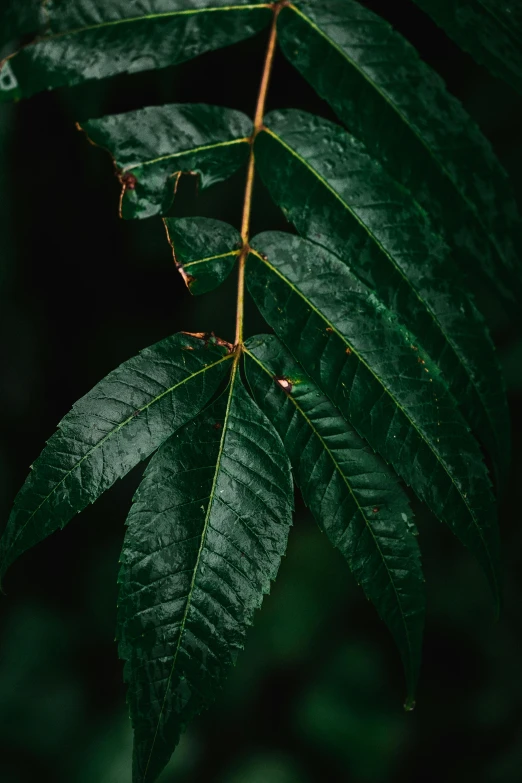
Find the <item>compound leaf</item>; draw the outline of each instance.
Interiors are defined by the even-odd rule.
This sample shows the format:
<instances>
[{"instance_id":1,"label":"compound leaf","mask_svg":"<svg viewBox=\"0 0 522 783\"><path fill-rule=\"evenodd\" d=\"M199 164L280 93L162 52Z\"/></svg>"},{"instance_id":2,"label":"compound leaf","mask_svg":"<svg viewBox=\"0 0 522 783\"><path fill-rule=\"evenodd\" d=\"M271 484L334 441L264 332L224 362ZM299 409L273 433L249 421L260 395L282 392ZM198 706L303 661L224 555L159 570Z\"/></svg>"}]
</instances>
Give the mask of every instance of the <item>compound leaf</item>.
<instances>
[{"instance_id":1,"label":"compound leaf","mask_svg":"<svg viewBox=\"0 0 522 783\"><path fill-rule=\"evenodd\" d=\"M123 550L120 577L119 622L120 654L126 661L125 676L129 686L129 703L135 732L134 783L151 783L165 766L187 722L213 700L243 646L246 631L276 575L286 547L293 506L293 495L290 465L277 432L244 389L236 363L228 390L207 410L167 441L151 461L131 509Z\"/></svg>"},{"instance_id":2,"label":"compound leaf","mask_svg":"<svg viewBox=\"0 0 522 783\"><path fill-rule=\"evenodd\" d=\"M157 69L183 62L209 51L221 48L252 36L270 22L271 14L268 4L252 0L80 0L49 0L44 4L47 20L46 35L12 55L8 62L13 75L13 86L0 92L0 101L29 96L40 91L126 73Z\"/></svg>"},{"instance_id":3,"label":"compound leaf","mask_svg":"<svg viewBox=\"0 0 522 783\"><path fill-rule=\"evenodd\" d=\"M396 475L375 455L274 336L260 336L249 339L245 345L246 375L255 399L279 433L292 464L295 481L301 489L304 500L322 529L347 560L356 578L392 632L404 661L410 704L413 697L419 671L425 603L423 577L413 518L405 492L401 489Z\"/></svg>"},{"instance_id":4,"label":"compound leaf","mask_svg":"<svg viewBox=\"0 0 522 783\"><path fill-rule=\"evenodd\" d=\"M167 235L172 248L176 266L191 293L197 295L206 293L218 287L228 277L236 262L242 245L241 234L228 224L218 220L198 217L194 218L164 218Z\"/></svg>"},{"instance_id":5,"label":"compound leaf","mask_svg":"<svg viewBox=\"0 0 522 783\"><path fill-rule=\"evenodd\" d=\"M480 269L491 286L513 304L520 301L522 290L518 245L513 238L520 234L520 221L508 179L486 139L458 101L448 93L441 78L421 61L416 50L386 22L353 0L302 0L296 5L285 7L279 15L279 38L284 53L333 109L352 132L365 143L371 155L382 161L395 179L407 187L459 251L458 257L474 277Z\"/></svg>"},{"instance_id":6,"label":"compound leaf","mask_svg":"<svg viewBox=\"0 0 522 783\"><path fill-rule=\"evenodd\" d=\"M522 6L514 0L507 2L503 0L480 0L476 2L465 2L461 0L414 0L419 7L431 16L440 27L462 48L471 54L477 62L485 66L495 75L502 78L522 94Z\"/></svg>"},{"instance_id":7,"label":"compound leaf","mask_svg":"<svg viewBox=\"0 0 522 783\"><path fill-rule=\"evenodd\" d=\"M488 476L478 447L432 361L416 345L412 336L342 262L324 249L303 239L279 232L268 232L253 239L246 272L248 287L266 320L304 368L356 429L395 469L440 519L445 521L460 539L474 552L487 574L495 596L499 598L499 546L496 514Z\"/></svg>"},{"instance_id":8,"label":"compound leaf","mask_svg":"<svg viewBox=\"0 0 522 783\"><path fill-rule=\"evenodd\" d=\"M249 137L252 132L252 122L240 111L201 104L173 104L148 108L85 122L83 128L93 143L107 149L113 157L121 184L120 213L124 218L144 218L163 213L171 206L181 173L198 175L202 189L226 179L247 160L249 149Z\"/></svg>"},{"instance_id":9,"label":"compound leaf","mask_svg":"<svg viewBox=\"0 0 522 783\"><path fill-rule=\"evenodd\" d=\"M333 252L357 274L421 341L430 356L439 366L450 389L461 405L464 414L490 453L496 470L497 483L501 488L508 474L510 451L510 423L502 375L494 347L482 317L465 290L452 258L442 240L433 233L424 213L405 190L390 178L379 163L368 155L364 146L337 125L304 112L289 110L270 113L264 120L265 128L256 140L256 160L259 171L272 196L301 235Z\"/></svg>"},{"instance_id":10,"label":"compound leaf","mask_svg":"<svg viewBox=\"0 0 522 783\"><path fill-rule=\"evenodd\" d=\"M76 403L60 423L57 432L51 437L16 498L6 529L0 541L0 577L20 554L65 524L151 453L178 428L196 415L214 394L230 366L230 357L226 347L182 333L168 338L144 350L112 372Z\"/></svg>"}]
</instances>

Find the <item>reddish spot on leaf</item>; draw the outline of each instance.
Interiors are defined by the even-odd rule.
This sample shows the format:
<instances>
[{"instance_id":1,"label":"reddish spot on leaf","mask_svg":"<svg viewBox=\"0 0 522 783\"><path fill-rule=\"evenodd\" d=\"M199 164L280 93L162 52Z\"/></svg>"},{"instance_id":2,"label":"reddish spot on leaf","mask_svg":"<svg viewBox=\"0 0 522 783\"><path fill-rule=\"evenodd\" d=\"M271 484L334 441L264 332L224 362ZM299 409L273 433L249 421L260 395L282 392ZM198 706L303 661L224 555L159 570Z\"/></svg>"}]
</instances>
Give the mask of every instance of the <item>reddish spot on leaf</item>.
<instances>
[{"instance_id":1,"label":"reddish spot on leaf","mask_svg":"<svg viewBox=\"0 0 522 783\"><path fill-rule=\"evenodd\" d=\"M326 332L331 333L333 332L333 328L331 327L326 327Z\"/></svg>"},{"instance_id":2,"label":"reddish spot on leaf","mask_svg":"<svg viewBox=\"0 0 522 783\"><path fill-rule=\"evenodd\" d=\"M378 507L375 507L372 509L373 513L378 513L379 509Z\"/></svg>"},{"instance_id":3,"label":"reddish spot on leaf","mask_svg":"<svg viewBox=\"0 0 522 783\"><path fill-rule=\"evenodd\" d=\"M222 424L220 422L216 422L214 425L214 429L216 430L220 430L222 428Z\"/></svg>"},{"instance_id":4,"label":"reddish spot on leaf","mask_svg":"<svg viewBox=\"0 0 522 783\"><path fill-rule=\"evenodd\" d=\"M194 349L194 347L189 345L182 346L184 350L193 351Z\"/></svg>"},{"instance_id":5,"label":"reddish spot on leaf","mask_svg":"<svg viewBox=\"0 0 522 783\"><path fill-rule=\"evenodd\" d=\"M209 333L203 332L195 333L185 332L181 333L203 340L206 348L210 345L218 345L226 348L230 354L234 350L234 346L221 338L216 336L213 331Z\"/></svg>"},{"instance_id":6,"label":"reddish spot on leaf","mask_svg":"<svg viewBox=\"0 0 522 783\"><path fill-rule=\"evenodd\" d=\"M130 172L126 172L121 175L121 179L122 183L126 189L131 190L135 190L138 181L136 177Z\"/></svg>"},{"instance_id":7,"label":"reddish spot on leaf","mask_svg":"<svg viewBox=\"0 0 522 783\"><path fill-rule=\"evenodd\" d=\"M135 410L132 415L135 417L139 415L141 411L139 410Z\"/></svg>"},{"instance_id":8,"label":"reddish spot on leaf","mask_svg":"<svg viewBox=\"0 0 522 783\"><path fill-rule=\"evenodd\" d=\"M287 378L279 376L274 376L275 382L288 394L290 394L292 390L292 384Z\"/></svg>"},{"instance_id":9,"label":"reddish spot on leaf","mask_svg":"<svg viewBox=\"0 0 522 783\"><path fill-rule=\"evenodd\" d=\"M349 347L347 347L345 352L347 355L351 355L352 351Z\"/></svg>"}]
</instances>

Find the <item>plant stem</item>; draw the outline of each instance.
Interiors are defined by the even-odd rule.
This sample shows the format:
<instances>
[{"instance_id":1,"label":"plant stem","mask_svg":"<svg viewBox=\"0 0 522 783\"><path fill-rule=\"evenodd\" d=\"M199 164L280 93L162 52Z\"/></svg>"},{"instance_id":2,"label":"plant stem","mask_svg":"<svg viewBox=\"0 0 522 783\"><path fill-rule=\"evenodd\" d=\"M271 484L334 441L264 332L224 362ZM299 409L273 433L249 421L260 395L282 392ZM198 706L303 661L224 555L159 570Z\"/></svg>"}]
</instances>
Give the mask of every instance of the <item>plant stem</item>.
<instances>
[{"instance_id":1,"label":"plant stem","mask_svg":"<svg viewBox=\"0 0 522 783\"><path fill-rule=\"evenodd\" d=\"M259 91L254 121L254 127L250 142L250 150L245 191L241 232L243 247L239 258L235 345L240 351L243 341L244 302L245 280L245 264L249 252L250 226L253 190L255 171L254 142L263 125L263 120L267 95L276 47L277 35L277 17L283 6L282 2L273 5L274 13Z\"/></svg>"}]
</instances>

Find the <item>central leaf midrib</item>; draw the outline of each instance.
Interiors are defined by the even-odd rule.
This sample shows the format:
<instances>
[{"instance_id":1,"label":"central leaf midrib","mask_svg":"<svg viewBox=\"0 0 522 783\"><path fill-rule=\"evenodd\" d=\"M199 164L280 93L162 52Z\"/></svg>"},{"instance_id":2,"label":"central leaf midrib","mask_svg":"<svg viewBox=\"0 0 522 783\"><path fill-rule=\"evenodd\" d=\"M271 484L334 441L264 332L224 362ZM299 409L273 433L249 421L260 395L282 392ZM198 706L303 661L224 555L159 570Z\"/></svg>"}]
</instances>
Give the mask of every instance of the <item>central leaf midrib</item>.
<instances>
[{"instance_id":1,"label":"central leaf midrib","mask_svg":"<svg viewBox=\"0 0 522 783\"><path fill-rule=\"evenodd\" d=\"M437 166L451 183L459 195L473 214L478 228L482 231L494 249L499 258L508 266L510 265L504 256L504 252L499 247L496 239L491 230L483 227L477 208L469 199L466 193L461 190L444 163L439 158L435 156L431 148L403 113L357 63L309 17L294 5L289 3L288 7L292 10L306 22L338 52L375 90L400 118L411 131L415 137L427 151Z\"/></svg>"},{"instance_id":2,"label":"central leaf midrib","mask_svg":"<svg viewBox=\"0 0 522 783\"><path fill-rule=\"evenodd\" d=\"M226 146L229 146L242 143L249 143L249 137L242 137L240 138L223 141L186 149L178 152L172 153L153 159L143 161L138 163L125 166L121 169L121 173L125 173L132 170L146 166L156 164L163 161L175 158L206 151Z\"/></svg>"},{"instance_id":3,"label":"central leaf midrib","mask_svg":"<svg viewBox=\"0 0 522 783\"><path fill-rule=\"evenodd\" d=\"M470 506L464 494L459 488L448 469L444 459L440 456L423 431L412 419L394 395L360 355L327 317L287 278L265 258L264 258L251 247L250 252L255 255L258 259L285 282L307 305L311 309L321 318L344 343L348 345L358 359L380 385L393 402L420 436L423 442L434 455L437 461L443 468L466 508L478 532L488 558L493 576L496 584L496 575L489 550L487 546L480 526L473 510Z\"/></svg>"},{"instance_id":4,"label":"central leaf midrib","mask_svg":"<svg viewBox=\"0 0 522 783\"><path fill-rule=\"evenodd\" d=\"M165 694L157 722L156 728L144 774L144 782L146 779L165 707L171 682L175 669L179 652L182 646L186 622L189 614L196 580L209 526L211 514L216 494L216 487L219 476L221 463L227 431L228 422L237 372L237 358L236 356L230 380L229 393L216 464L204 525L201 534L201 540L193 570L193 574L184 611L171 669L165 690Z\"/></svg>"},{"instance_id":5,"label":"central leaf midrib","mask_svg":"<svg viewBox=\"0 0 522 783\"><path fill-rule=\"evenodd\" d=\"M180 261L182 268L187 269L195 265L206 263L208 263L233 256L236 256L240 254L241 250L232 251L197 260L192 261L184 263Z\"/></svg>"},{"instance_id":6,"label":"central leaf midrib","mask_svg":"<svg viewBox=\"0 0 522 783\"><path fill-rule=\"evenodd\" d=\"M248 11L272 7L270 3L254 3L246 5L216 6L197 9L190 9L137 16L123 19L108 21L82 27L73 28L69 30L53 33L28 45L31 46L52 41L65 36L82 34L81 33L104 29L124 24L140 22L159 19L198 15L208 13L226 12L235 11Z\"/></svg>"},{"instance_id":7,"label":"central leaf midrib","mask_svg":"<svg viewBox=\"0 0 522 783\"><path fill-rule=\"evenodd\" d=\"M364 523L371 535L382 562L385 567L391 585L394 591L407 639L410 666L412 665L413 657L409 631L399 595L395 582L377 539L359 502L350 484L332 452L310 419L302 408L292 394L286 395L293 403L296 408L324 447L325 452L329 455L335 468L346 485L358 511L364 520ZM245 347L244 351L249 356L273 379L273 375L268 368L264 366L262 362Z\"/></svg>"},{"instance_id":8,"label":"central leaf midrib","mask_svg":"<svg viewBox=\"0 0 522 783\"><path fill-rule=\"evenodd\" d=\"M361 226L376 245L388 259L403 279L406 284L414 293L420 303L426 308L432 319L450 347L459 364L463 369L468 379L472 385L495 435L496 429L489 409L482 397L482 393L475 379L474 375L469 369L467 364L460 354L451 337L445 330L431 306L422 296L418 289L409 279L390 253L386 249L372 231L353 209L318 171L280 136L270 128L265 126L264 131L275 139L307 168L341 204ZM323 245L311 239L313 244Z\"/></svg>"},{"instance_id":9,"label":"central leaf midrib","mask_svg":"<svg viewBox=\"0 0 522 783\"><path fill-rule=\"evenodd\" d=\"M20 536L27 526L38 512L48 501L58 489L81 464L93 453L130 422L136 419L135 413L134 413L109 432L96 444L89 449L86 453L62 478L58 483L54 485L51 491L40 503L34 510L19 529L16 535L5 554L15 546ZM141 408L137 409L141 413L146 410L168 394L173 392L177 388L190 381L200 374L205 372L225 361L231 358L232 355L227 355L213 363L204 367L163 392Z\"/></svg>"}]
</instances>

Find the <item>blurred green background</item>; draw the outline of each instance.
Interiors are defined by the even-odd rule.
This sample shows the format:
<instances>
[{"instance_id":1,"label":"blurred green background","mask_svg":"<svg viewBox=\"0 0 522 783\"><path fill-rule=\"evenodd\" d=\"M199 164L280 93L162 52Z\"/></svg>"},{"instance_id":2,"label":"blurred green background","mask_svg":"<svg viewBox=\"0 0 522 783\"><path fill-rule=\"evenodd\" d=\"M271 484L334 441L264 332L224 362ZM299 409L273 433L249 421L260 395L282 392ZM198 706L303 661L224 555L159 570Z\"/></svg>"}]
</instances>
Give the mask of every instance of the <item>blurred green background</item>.
<instances>
[{"instance_id":1,"label":"blurred green background","mask_svg":"<svg viewBox=\"0 0 522 783\"><path fill-rule=\"evenodd\" d=\"M406 714L402 708L404 686L399 660L388 633L352 579L343 560L319 532L299 498L289 549L277 582L257 618L242 657L213 708L189 728L161 783L318 783L323 780L362 783L482 781L516 783L522 779L522 444L522 338L484 291L481 302L497 341L506 373L513 424L513 469L500 514L505 555L505 605L501 621L496 625L485 581L474 561L424 509L416 508L428 588L426 643L416 711ZM233 338L235 279L203 299L192 299L175 271L160 219L125 224L117 218L118 186L109 157L76 131L74 121L166 102L209 102L235 107L252 114L266 39L267 34L179 67L40 96L19 105L0 108L0 304L2 384L0 390L0 509L2 521L34 458L72 403L109 371L142 348L179 329L215 332ZM126 513L143 468L139 468L58 534L28 553L11 568L0 603L0 783L130 783L132 737L114 636L118 561ZM522 98L474 63L407 0L375 0L364 4L385 15L413 42L479 122L509 173L522 204ZM172 213L210 215L239 224L244 174L240 172L228 183L198 194L191 178L184 179ZM299 107L331 117L328 109L279 55L269 107ZM253 229L289 228L258 182ZM265 328L249 307L248 335Z\"/></svg>"}]
</instances>

